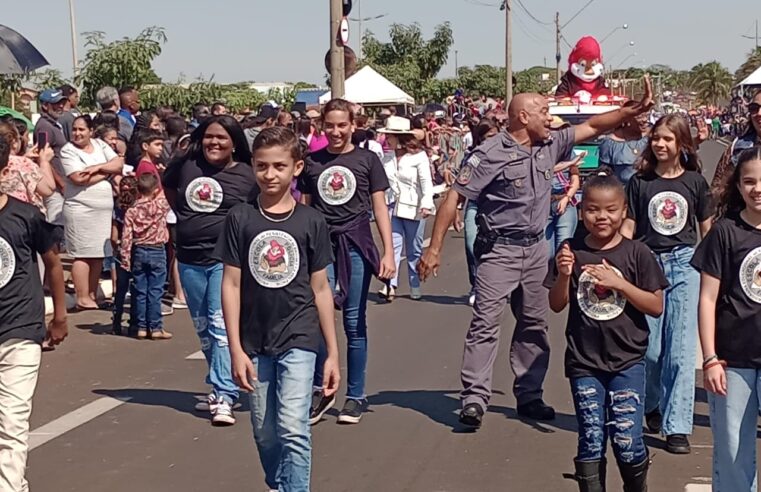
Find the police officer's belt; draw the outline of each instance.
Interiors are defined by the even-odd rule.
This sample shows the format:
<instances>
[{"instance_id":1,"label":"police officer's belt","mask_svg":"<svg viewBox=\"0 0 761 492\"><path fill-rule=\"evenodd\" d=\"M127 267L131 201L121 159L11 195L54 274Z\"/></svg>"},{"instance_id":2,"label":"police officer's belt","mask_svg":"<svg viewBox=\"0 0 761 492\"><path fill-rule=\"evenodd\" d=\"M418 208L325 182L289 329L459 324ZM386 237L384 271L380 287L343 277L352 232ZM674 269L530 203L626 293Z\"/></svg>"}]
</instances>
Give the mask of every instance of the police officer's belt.
<instances>
[{"instance_id":1,"label":"police officer's belt","mask_svg":"<svg viewBox=\"0 0 761 492\"><path fill-rule=\"evenodd\" d=\"M528 247L538 243L545 238L545 233L541 232L537 234L531 235L521 232L514 232L507 234L502 234L498 232L495 235L495 243L504 245Z\"/></svg>"}]
</instances>

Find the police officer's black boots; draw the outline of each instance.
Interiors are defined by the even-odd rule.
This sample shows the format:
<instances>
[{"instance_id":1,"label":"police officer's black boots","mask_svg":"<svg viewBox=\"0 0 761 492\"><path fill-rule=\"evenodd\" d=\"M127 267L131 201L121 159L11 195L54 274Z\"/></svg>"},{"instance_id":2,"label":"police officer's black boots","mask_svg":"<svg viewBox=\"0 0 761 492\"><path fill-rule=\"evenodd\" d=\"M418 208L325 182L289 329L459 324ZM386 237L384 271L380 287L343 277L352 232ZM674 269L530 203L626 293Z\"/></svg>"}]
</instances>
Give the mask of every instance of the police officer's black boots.
<instances>
[{"instance_id":1,"label":"police officer's black boots","mask_svg":"<svg viewBox=\"0 0 761 492\"><path fill-rule=\"evenodd\" d=\"M605 458L599 461L580 461L574 460L576 472L574 478L579 483L579 492L605 492L606 464Z\"/></svg>"},{"instance_id":2,"label":"police officer's black boots","mask_svg":"<svg viewBox=\"0 0 761 492\"><path fill-rule=\"evenodd\" d=\"M624 484L623 491L626 492L647 492L647 476L650 463L650 458L648 454L645 460L637 464L627 464L619 462L618 464L621 476Z\"/></svg>"}]
</instances>

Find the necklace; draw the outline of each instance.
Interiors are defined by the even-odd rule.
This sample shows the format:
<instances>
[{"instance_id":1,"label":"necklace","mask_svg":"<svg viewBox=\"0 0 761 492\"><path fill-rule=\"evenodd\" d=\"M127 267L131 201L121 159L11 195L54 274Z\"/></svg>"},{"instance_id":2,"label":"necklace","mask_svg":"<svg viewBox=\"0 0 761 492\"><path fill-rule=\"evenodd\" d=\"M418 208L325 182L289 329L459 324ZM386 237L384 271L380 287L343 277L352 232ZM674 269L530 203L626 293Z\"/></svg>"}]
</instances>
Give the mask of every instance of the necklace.
<instances>
[{"instance_id":1,"label":"necklace","mask_svg":"<svg viewBox=\"0 0 761 492\"><path fill-rule=\"evenodd\" d=\"M285 218L279 219L275 219L267 215L261 205L259 196L257 196L257 203L260 214L267 220L274 223L281 223L286 221L291 218L295 211L296 207L296 203L295 200L291 210Z\"/></svg>"}]
</instances>

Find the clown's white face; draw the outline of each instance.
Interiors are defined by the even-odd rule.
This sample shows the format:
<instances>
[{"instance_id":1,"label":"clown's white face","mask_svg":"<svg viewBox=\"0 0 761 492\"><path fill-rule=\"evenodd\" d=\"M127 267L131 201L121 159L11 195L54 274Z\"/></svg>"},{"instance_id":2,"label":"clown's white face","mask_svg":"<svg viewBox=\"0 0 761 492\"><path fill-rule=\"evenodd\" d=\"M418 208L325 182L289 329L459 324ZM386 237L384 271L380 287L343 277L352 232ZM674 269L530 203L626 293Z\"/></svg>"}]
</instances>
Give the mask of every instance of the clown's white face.
<instances>
[{"instance_id":1,"label":"clown's white face","mask_svg":"<svg viewBox=\"0 0 761 492\"><path fill-rule=\"evenodd\" d=\"M598 59L590 60L581 59L576 63L571 64L571 71L573 75L582 80L587 82L591 82L601 77L604 70L604 65L597 60Z\"/></svg>"}]
</instances>

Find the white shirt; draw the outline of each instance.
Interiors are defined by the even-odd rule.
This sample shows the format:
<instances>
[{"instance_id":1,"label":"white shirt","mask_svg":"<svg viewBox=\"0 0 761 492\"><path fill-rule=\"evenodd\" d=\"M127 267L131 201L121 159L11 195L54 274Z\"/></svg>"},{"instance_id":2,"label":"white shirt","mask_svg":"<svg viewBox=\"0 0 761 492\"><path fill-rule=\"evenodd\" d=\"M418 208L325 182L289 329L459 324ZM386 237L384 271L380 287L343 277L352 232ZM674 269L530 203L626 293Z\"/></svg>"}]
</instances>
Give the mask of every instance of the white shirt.
<instances>
[{"instance_id":1,"label":"white shirt","mask_svg":"<svg viewBox=\"0 0 761 492\"><path fill-rule=\"evenodd\" d=\"M390 189L387 198L390 204L394 204L393 216L412 220L419 219L421 210L426 209L434 212L433 191L433 185L430 161L424 150L416 154L405 154L401 159L397 159L394 151L384 154L383 164L390 182Z\"/></svg>"}]
</instances>

